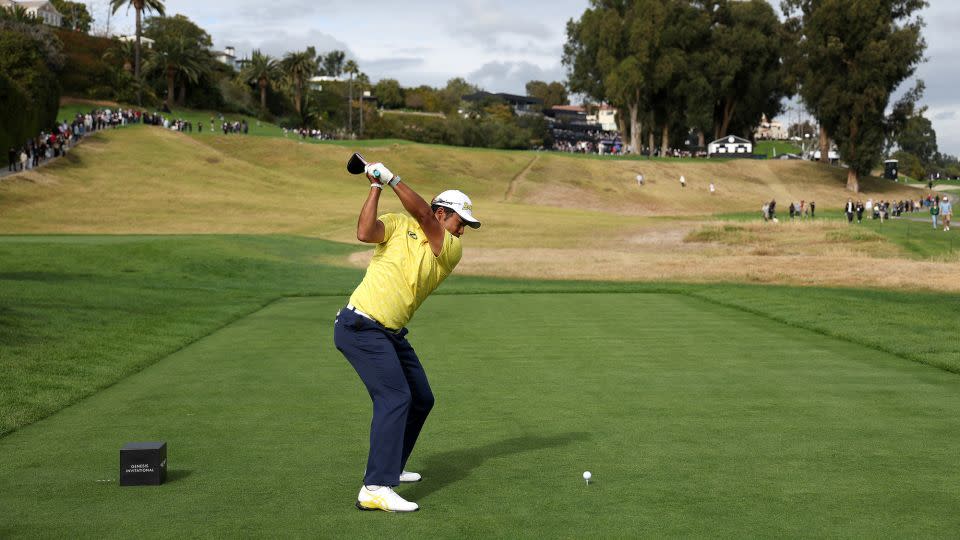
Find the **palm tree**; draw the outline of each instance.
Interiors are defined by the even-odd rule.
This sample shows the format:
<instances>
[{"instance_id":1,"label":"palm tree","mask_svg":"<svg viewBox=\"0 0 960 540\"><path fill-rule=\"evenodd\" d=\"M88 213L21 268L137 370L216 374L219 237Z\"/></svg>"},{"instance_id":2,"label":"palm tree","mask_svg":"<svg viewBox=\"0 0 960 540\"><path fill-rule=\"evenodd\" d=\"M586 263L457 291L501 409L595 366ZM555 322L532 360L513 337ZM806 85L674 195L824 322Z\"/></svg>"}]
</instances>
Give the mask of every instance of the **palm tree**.
<instances>
[{"instance_id":1,"label":"palm tree","mask_svg":"<svg viewBox=\"0 0 960 540\"><path fill-rule=\"evenodd\" d=\"M309 47L304 51L294 52L286 54L281 62L281 66L287 77L294 91L294 103L297 114L302 118L303 114L303 98L307 83L311 77L315 75L318 69L318 62L316 56L316 52L314 47Z\"/></svg>"},{"instance_id":2,"label":"palm tree","mask_svg":"<svg viewBox=\"0 0 960 540\"><path fill-rule=\"evenodd\" d=\"M346 61L344 68L344 72L350 75L349 84L348 101L349 105L348 112L348 131L353 134L352 123L353 95L352 91L353 87L353 76L359 72L358 64L353 60Z\"/></svg>"},{"instance_id":3,"label":"palm tree","mask_svg":"<svg viewBox=\"0 0 960 540\"><path fill-rule=\"evenodd\" d=\"M279 78L281 72L277 60L268 55L263 54L258 50L254 50L250 61L242 70L240 76L245 82L257 84L260 92L261 113L266 113L266 91L270 84Z\"/></svg>"},{"instance_id":4,"label":"palm tree","mask_svg":"<svg viewBox=\"0 0 960 540\"><path fill-rule=\"evenodd\" d=\"M116 13L122 6L126 5L135 9L136 15L136 38L134 72L136 80L138 84L137 94L138 106L142 106L141 89L140 91L141 75L141 46L142 24L142 11L155 12L162 17L165 13L164 0L110 0L111 4L112 12Z\"/></svg>"},{"instance_id":5,"label":"palm tree","mask_svg":"<svg viewBox=\"0 0 960 540\"><path fill-rule=\"evenodd\" d=\"M38 25L42 23L42 19L37 15L30 14L25 7L15 4L5 7L0 6L0 19L15 22Z\"/></svg>"},{"instance_id":6,"label":"palm tree","mask_svg":"<svg viewBox=\"0 0 960 540\"><path fill-rule=\"evenodd\" d=\"M174 103L175 91L175 83L179 75L181 83L181 102L185 101L186 87L187 81L196 83L200 77L210 72L210 64L211 58L209 52L197 46L196 42L184 36L179 36L175 39L158 41L151 59L145 66L148 71L162 72L167 82L167 91L166 104L171 110Z\"/></svg>"},{"instance_id":7,"label":"palm tree","mask_svg":"<svg viewBox=\"0 0 960 540\"><path fill-rule=\"evenodd\" d=\"M123 69L128 73L133 73L135 58L135 42L131 41L123 41L115 38L111 47L104 52L102 59L106 61L111 61L122 62Z\"/></svg>"}]
</instances>

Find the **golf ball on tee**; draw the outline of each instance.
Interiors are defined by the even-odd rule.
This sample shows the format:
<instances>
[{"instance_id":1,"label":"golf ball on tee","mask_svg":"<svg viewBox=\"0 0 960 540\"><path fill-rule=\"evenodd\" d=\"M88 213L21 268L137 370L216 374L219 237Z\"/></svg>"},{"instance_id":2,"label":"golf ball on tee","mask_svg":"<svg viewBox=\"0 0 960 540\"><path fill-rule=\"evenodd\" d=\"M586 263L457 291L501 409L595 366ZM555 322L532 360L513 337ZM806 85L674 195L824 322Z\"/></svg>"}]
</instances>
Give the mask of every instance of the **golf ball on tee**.
<instances>
[{"instance_id":1,"label":"golf ball on tee","mask_svg":"<svg viewBox=\"0 0 960 540\"><path fill-rule=\"evenodd\" d=\"M591 479L592 475L590 471L585 471L583 474L583 478L588 481Z\"/></svg>"}]
</instances>

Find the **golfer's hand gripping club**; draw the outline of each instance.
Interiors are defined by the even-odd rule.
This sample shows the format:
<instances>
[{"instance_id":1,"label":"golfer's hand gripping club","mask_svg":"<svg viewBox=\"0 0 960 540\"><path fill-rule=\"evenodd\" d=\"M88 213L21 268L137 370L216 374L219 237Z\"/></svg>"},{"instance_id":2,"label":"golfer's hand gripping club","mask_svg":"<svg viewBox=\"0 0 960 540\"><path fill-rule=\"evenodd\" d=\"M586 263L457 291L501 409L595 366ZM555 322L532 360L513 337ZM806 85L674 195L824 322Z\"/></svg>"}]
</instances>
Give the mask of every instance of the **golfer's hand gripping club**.
<instances>
[{"instance_id":1,"label":"golfer's hand gripping club","mask_svg":"<svg viewBox=\"0 0 960 540\"><path fill-rule=\"evenodd\" d=\"M393 186L400 182L400 177L394 174L380 162L368 164L365 168L366 175L371 182Z\"/></svg>"}]
</instances>

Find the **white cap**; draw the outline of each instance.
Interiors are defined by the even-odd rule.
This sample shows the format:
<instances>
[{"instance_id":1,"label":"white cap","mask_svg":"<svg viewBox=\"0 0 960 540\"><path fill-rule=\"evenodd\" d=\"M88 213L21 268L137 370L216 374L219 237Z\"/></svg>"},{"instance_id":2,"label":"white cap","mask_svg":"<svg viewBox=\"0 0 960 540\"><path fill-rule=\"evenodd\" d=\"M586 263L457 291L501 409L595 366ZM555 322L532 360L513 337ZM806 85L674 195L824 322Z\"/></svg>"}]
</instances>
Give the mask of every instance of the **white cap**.
<instances>
[{"instance_id":1,"label":"white cap","mask_svg":"<svg viewBox=\"0 0 960 540\"><path fill-rule=\"evenodd\" d=\"M454 210L471 227L475 229L479 228L481 224L472 214L472 201L467 195L458 190L448 190L441 193L434 198L431 205L437 205Z\"/></svg>"}]
</instances>

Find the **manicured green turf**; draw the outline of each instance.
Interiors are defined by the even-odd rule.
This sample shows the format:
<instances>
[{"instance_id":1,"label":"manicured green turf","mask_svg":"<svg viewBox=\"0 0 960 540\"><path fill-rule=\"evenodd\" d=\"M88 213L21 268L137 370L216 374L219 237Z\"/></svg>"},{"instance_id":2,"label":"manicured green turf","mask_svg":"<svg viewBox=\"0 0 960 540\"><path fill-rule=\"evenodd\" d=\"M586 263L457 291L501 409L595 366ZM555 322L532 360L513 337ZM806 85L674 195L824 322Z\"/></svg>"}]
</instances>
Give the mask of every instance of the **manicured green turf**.
<instances>
[{"instance_id":1,"label":"manicured green turf","mask_svg":"<svg viewBox=\"0 0 960 540\"><path fill-rule=\"evenodd\" d=\"M885 220L881 222L880 220L866 219L859 225L878 232L895 243L904 247L909 254L916 258L934 259L952 254L955 250L960 250L960 232L955 227L948 231L944 231L942 219L938 223L938 228L934 230L928 209L913 213L905 214L899 218Z\"/></svg>"},{"instance_id":2,"label":"manicured green turf","mask_svg":"<svg viewBox=\"0 0 960 540\"><path fill-rule=\"evenodd\" d=\"M0 536L149 537L328 536L461 537L763 536L898 537L949 536L960 527L959 473L955 465L960 409L960 379L956 375L687 296L664 294L502 294L436 296L417 314L410 338L422 357L438 400L410 466L424 473L425 481L400 491L423 505L423 511L407 516L361 513L351 507L363 472L370 404L359 380L331 344L332 319L343 297L293 299L276 303L213 334L61 413L0 439ZM160 488L122 488L117 486L118 448L128 440L167 440L172 481ZM586 486L580 476L585 469L594 472L594 484Z\"/></svg>"},{"instance_id":3,"label":"manicured green turf","mask_svg":"<svg viewBox=\"0 0 960 540\"><path fill-rule=\"evenodd\" d=\"M343 301L362 276L361 270L326 264L363 247L314 239L280 236L1 236L0 256L5 266L0 275L0 413L0 436L47 416L126 377L228 323L284 296L335 295ZM925 293L736 285L635 284L502 280L453 275L436 294L514 293L519 292L673 292L696 296L895 355L960 373L960 317L960 296Z\"/></svg>"},{"instance_id":4,"label":"manicured green turf","mask_svg":"<svg viewBox=\"0 0 960 540\"><path fill-rule=\"evenodd\" d=\"M759 141L754 149L753 154L765 155L769 158L773 159L789 153L799 155L802 151L799 145L792 142L783 141L764 140L766 141Z\"/></svg>"}]
</instances>

